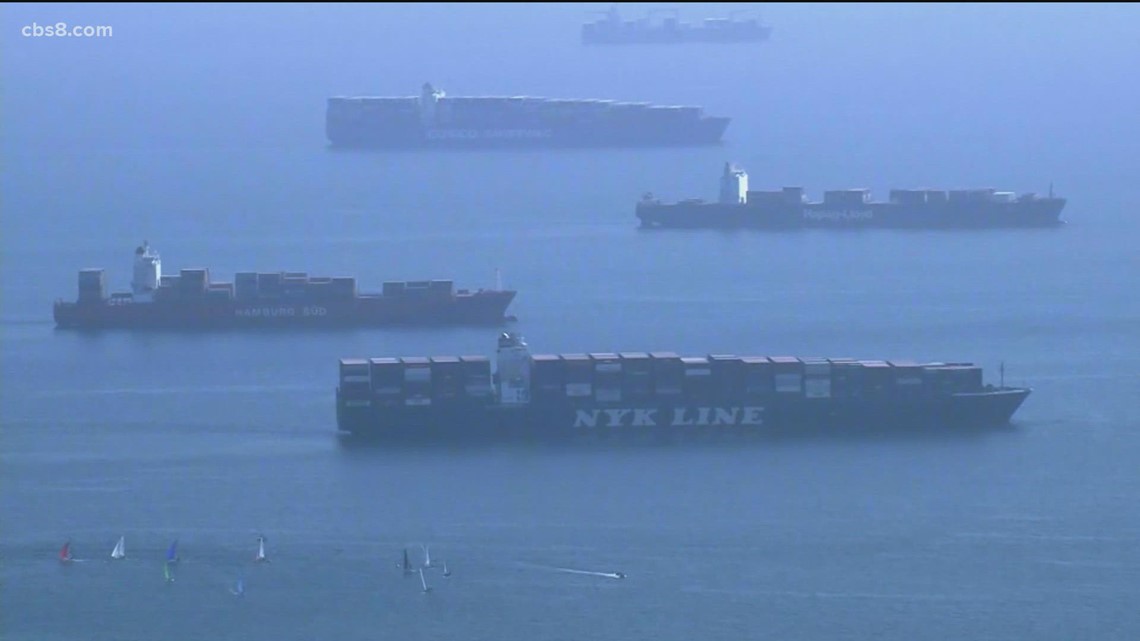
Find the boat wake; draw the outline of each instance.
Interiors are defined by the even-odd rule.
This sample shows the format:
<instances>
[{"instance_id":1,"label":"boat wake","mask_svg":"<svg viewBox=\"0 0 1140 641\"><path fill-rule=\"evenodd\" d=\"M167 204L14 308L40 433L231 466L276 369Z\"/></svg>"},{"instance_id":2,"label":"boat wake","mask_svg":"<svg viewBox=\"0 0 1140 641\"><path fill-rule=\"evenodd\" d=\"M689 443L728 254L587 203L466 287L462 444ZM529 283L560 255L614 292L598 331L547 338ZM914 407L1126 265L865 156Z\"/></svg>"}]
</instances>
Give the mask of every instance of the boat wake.
<instances>
[{"instance_id":1,"label":"boat wake","mask_svg":"<svg viewBox=\"0 0 1140 641\"><path fill-rule=\"evenodd\" d=\"M593 571L553 566L547 566L528 564L524 564L525 566L557 572L573 574L595 576L613 579L623 579L627 577L623 572L609 572Z\"/></svg>"}]
</instances>

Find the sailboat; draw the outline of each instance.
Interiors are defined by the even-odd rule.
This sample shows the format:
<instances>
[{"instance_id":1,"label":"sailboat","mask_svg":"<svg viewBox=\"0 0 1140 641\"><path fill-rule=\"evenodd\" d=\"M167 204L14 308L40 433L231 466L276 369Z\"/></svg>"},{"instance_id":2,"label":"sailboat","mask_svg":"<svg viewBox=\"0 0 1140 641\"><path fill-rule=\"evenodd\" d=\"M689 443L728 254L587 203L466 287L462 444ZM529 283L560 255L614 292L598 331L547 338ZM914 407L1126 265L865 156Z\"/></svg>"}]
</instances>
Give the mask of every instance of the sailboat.
<instances>
[{"instance_id":1,"label":"sailboat","mask_svg":"<svg viewBox=\"0 0 1140 641\"><path fill-rule=\"evenodd\" d=\"M401 567L405 576L412 574L413 570L410 561L408 553L406 547L403 552L403 559L402 564L396 564Z\"/></svg>"},{"instance_id":2,"label":"sailboat","mask_svg":"<svg viewBox=\"0 0 1140 641\"><path fill-rule=\"evenodd\" d=\"M230 590L233 595L237 596L244 596L244 583L243 579L239 578L235 584Z\"/></svg>"},{"instance_id":3,"label":"sailboat","mask_svg":"<svg viewBox=\"0 0 1140 641\"><path fill-rule=\"evenodd\" d=\"M111 553L111 558L115 560L120 560L125 558L125 536L121 536Z\"/></svg>"},{"instance_id":4,"label":"sailboat","mask_svg":"<svg viewBox=\"0 0 1140 641\"><path fill-rule=\"evenodd\" d=\"M254 562L269 562L265 552L265 541L264 537L258 536L258 550L254 558Z\"/></svg>"},{"instance_id":5,"label":"sailboat","mask_svg":"<svg viewBox=\"0 0 1140 641\"><path fill-rule=\"evenodd\" d=\"M70 547L70 539L63 544L63 545L59 553L59 562L66 563L71 562L75 559L73 559Z\"/></svg>"},{"instance_id":6,"label":"sailboat","mask_svg":"<svg viewBox=\"0 0 1140 641\"><path fill-rule=\"evenodd\" d=\"M173 572L171 568L171 562L167 561L164 565L164 577L167 583L171 583L175 581Z\"/></svg>"},{"instance_id":7,"label":"sailboat","mask_svg":"<svg viewBox=\"0 0 1140 641\"><path fill-rule=\"evenodd\" d=\"M426 584L426 580L423 573L422 567L419 571L419 575L421 579L421 583L423 587L423 592L426 593L431 591L431 588Z\"/></svg>"},{"instance_id":8,"label":"sailboat","mask_svg":"<svg viewBox=\"0 0 1140 641\"><path fill-rule=\"evenodd\" d=\"M446 561L444 562L443 571L443 576L445 577L449 577L451 576L451 572L448 568Z\"/></svg>"},{"instance_id":9,"label":"sailboat","mask_svg":"<svg viewBox=\"0 0 1140 641\"><path fill-rule=\"evenodd\" d=\"M167 551L166 560L167 564L180 562L177 551L178 540L176 538L171 544Z\"/></svg>"},{"instance_id":10,"label":"sailboat","mask_svg":"<svg viewBox=\"0 0 1140 641\"><path fill-rule=\"evenodd\" d=\"M423 566L425 568L431 568L433 567L430 556L430 546L421 546L424 550L425 556L425 560Z\"/></svg>"}]
</instances>

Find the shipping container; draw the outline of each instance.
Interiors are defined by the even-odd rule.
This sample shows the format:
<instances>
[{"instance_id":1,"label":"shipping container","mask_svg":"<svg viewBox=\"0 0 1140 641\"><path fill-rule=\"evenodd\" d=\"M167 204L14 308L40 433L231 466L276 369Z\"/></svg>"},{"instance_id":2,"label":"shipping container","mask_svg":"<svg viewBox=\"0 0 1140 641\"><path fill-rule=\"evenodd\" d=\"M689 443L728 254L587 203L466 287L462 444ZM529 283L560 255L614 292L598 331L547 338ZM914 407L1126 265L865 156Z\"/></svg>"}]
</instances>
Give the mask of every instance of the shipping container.
<instances>
[{"instance_id":1,"label":"shipping container","mask_svg":"<svg viewBox=\"0 0 1140 641\"><path fill-rule=\"evenodd\" d=\"M946 204L948 201L948 193L944 190L926 190L925 195L927 204Z\"/></svg>"},{"instance_id":2,"label":"shipping container","mask_svg":"<svg viewBox=\"0 0 1140 641\"><path fill-rule=\"evenodd\" d=\"M658 397L665 397L680 396L684 391L685 372L684 365L680 356L672 352L653 352L649 355L652 362L653 374L653 385L654 395Z\"/></svg>"},{"instance_id":3,"label":"shipping container","mask_svg":"<svg viewBox=\"0 0 1140 641\"><path fill-rule=\"evenodd\" d=\"M889 198L892 203L903 205L922 205L926 203L926 190L910 189L891 189Z\"/></svg>"},{"instance_id":4,"label":"shipping container","mask_svg":"<svg viewBox=\"0 0 1140 641\"><path fill-rule=\"evenodd\" d=\"M614 403L622 401L622 369L620 359L616 353L590 353L589 358L593 368L593 385L594 399L601 403Z\"/></svg>"},{"instance_id":5,"label":"shipping container","mask_svg":"<svg viewBox=\"0 0 1140 641\"><path fill-rule=\"evenodd\" d=\"M493 396L492 376L490 359L484 356L461 356L460 360L463 370L465 392L469 398L490 400Z\"/></svg>"},{"instance_id":6,"label":"shipping container","mask_svg":"<svg viewBox=\"0 0 1140 641\"><path fill-rule=\"evenodd\" d=\"M258 273L257 281L258 298L276 298L281 295L282 273L278 272L276 273Z\"/></svg>"},{"instance_id":7,"label":"shipping container","mask_svg":"<svg viewBox=\"0 0 1140 641\"><path fill-rule=\"evenodd\" d=\"M341 393L347 397L369 398L371 394L370 387L370 372L369 361L362 359L340 359L339 376Z\"/></svg>"},{"instance_id":8,"label":"shipping container","mask_svg":"<svg viewBox=\"0 0 1140 641\"><path fill-rule=\"evenodd\" d=\"M563 362L557 354L533 354L531 358L531 390L532 398L537 402L547 403L560 401L565 395L564 388L565 382L563 374Z\"/></svg>"},{"instance_id":9,"label":"shipping container","mask_svg":"<svg viewBox=\"0 0 1140 641\"><path fill-rule=\"evenodd\" d=\"M819 358L802 358L804 394L805 398L824 399L832 397L831 384L831 364L827 359Z\"/></svg>"},{"instance_id":10,"label":"shipping container","mask_svg":"<svg viewBox=\"0 0 1140 641\"><path fill-rule=\"evenodd\" d=\"M593 365L589 358L586 354L564 354L560 356L563 363L563 374L565 382L565 394L568 399L581 401L588 400L593 397Z\"/></svg>"},{"instance_id":11,"label":"shipping container","mask_svg":"<svg viewBox=\"0 0 1140 641\"><path fill-rule=\"evenodd\" d=\"M785 203L789 205L799 206L805 202L805 195L803 187L783 187L782 189L785 199Z\"/></svg>"},{"instance_id":12,"label":"shipping container","mask_svg":"<svg viewBox=\"0 0 1140 641\"><path fill-rule=\"evenodd\" d=\"M92 301L103 300L107 295L106 283L104 270L100 269L84 269L79 272L78 277L78 299L81 301Z\"/></svg>"},{"instance_id":13,"label":"shipping container","mask_svg":"<svg viewBox=\"0 0 1140 641\"><path fill-rule=\"evenodd\" d=\"M450 280L434 280L430 282L430 288L434 295L448 296L452 295L454 290L454 282Z\"/></svg>"},{"instance_id":14,"label":"shipping container","mask_svg":"<svg viewBox=\"0 0 1140 641\"><path fill-rule=\"evenodd\" d=\"M425 357L404 357L400 359L404 367L404 399L405 405L414 406L425 406L431 404L432 388L432 372L430 360Z\"/></svg>"},{"instance_id":15,"label":"shipping container","mask_svg":"<svg viewBox=\"0 0 1140 641\"><path fill-rule=\"evenodd\" d=\"M398 358L373 358L369 360L370 382L374 404L387 406L402 405L404 396L403 365Z\"/></svg>"},{"instance_id":16,"label":"shipping container","mask_svg":"<svg viewBox=\"0 0 1140 641\"><path fill-rule=\"evenodd\" d=\"M824 203L829 205L846 206L862 206L870 201L870 189L848 189L846 190L830 190L824 192Z\"/></svg>"},{"instance_id":17,"label":"shipping container","mask_svg":"<svg viewBox=\"0 0 1140 641\"><path fill-rule=\"evenodd\" d=\"M889 363L879 360L863 360L859 362L861 368L863 396L871 398L883 398L891 396L893 389L893 372Z\"/></svg>"},{"instance_id":18,"label":"shipping container","mask_svg":"<svg viewBox=\"0 0 1140 641\"><path fill-rule=\"evenodd\" d=\"M258 296L258 274L246 272L247 273L235 273L234 288L235 299L246 301L255 300Z\"/></svg>"},{"instance_id":19,"label":"shipping container","mask_svg":"<svg viewBox=\"0 0 1140 641\"><path fill-rule=\"evenodd\" d=\"M787 356L776 356L770 358L773 368L775 393L783 395L797 395L803 393L803 364L799 358Z\"/></svg>"},{"instance_id":20,"label":"shipping container","mask_svg":"<svg viewBox=\"0 0 1140 641\"><path fill-rule=\"evenodd\" d=\"M980 391L984 388L981 367L966 365L947 365L943 366L927 367L923 368L923 375L926 384L930 385L935 394L971 393Z\"/></svg>"},{"instance_id":21,"label":"shipping container","mask_svg":"<svg viewBox=\"0 0 1140 641\"><path fill-rule=\"evenodd\" d=\"M851 399L863 397L863 387L862 366L856 361L849 359L840 360L831 359L831 397Z\"/></svg>"},{"instance_id":22,"label":"shipping container","mask_svg":"<svg viewBox=\"0 0 1140 641\"><path fill-rule=\"evenodd\" d=\"M382 292L383 296L398 296L404 294L406 283L402 281L388 281L383 283L382 288Z\"/></svg>"},{"instance_id":23,"label":"shipping container","mask_svg":"<svg viewBox=\"0 0 1140 641\"><path fill-rule=\"evenodd\" d=\"M681 357L684 370L684 375L682 395L686 402L712 402L714 396L712 384L712 369L708 357Z\"/></svg>"},{"instance_id":24,"label":"shipping container","mask_svg":"<svg viewBox=\"0 0 1140 641\"><path fill-rule=\"evenodd\" d=\"M460 399L465 395L464 390L465 386L462 365L458 356L436 356L430 358L431 385L433 403L444 402L454 402Z\"/></svg>"},{"instance_id":25,"label":"shipping container","mask_svg":"<svg viewBox=\"0 0 1140 641\"><path fill-rule=\"evenodd\" d=\"M745 399L752 400L761 400L769 398L774 393L774 379L772 362L766 357L760 356L748 356L742 358L743 376L743 391Z\"/></svg>"},{"instance_id":26,"label":"shipping container","mask_svg":"<svg viewBox=\"0 0 1140 641\"><path fill-rule=\"evenodd\" d=\"M743 361L740 356L732 355L709 354L708 358L710 365L712 379L711 383L712 387L713 401L720 403L736 403L743 398L745 385Z\"/></svg>"},{"instance_id":27,"label":"shipping container","mask_svg":"<svg viewBox=\"0 0 1140 641\"><path fill-rule=\"evenodd\" d=\"M632 402L649 401L653 396L653 363L648 353L633 352L619 353L621 361L622 383L621 382L623 399Z\"/></svg>"}]
</instances>

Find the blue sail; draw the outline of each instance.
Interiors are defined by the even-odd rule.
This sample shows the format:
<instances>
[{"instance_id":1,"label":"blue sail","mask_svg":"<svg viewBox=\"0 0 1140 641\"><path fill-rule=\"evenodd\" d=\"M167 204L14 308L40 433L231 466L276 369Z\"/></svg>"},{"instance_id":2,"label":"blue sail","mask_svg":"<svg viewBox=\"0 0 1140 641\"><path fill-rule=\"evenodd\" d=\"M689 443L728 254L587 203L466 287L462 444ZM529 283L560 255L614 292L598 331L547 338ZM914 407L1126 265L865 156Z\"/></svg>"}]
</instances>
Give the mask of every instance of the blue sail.
<instances>
[{"instance_id":1,"label":"blue sail","mask_svg":"<svg viewBox=\"0 0 1140 641\"><path fill-rule=\"evenodd\" d=\"M178 561L177 548L178 541L177 539L173 541L168 549L166 559L167 562L174 562Z\"/></svg>"}]
</instances>

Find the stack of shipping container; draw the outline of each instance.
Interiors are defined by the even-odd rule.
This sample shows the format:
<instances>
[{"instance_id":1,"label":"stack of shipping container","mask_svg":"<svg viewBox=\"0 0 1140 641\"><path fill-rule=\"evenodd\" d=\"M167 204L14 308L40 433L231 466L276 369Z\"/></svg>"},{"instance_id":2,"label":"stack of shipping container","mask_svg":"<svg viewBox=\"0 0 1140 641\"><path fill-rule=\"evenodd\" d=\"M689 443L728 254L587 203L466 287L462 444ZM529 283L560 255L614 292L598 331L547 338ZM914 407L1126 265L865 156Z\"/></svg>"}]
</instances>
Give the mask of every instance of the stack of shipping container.
<instances>
[{"instance_id":1,"label":"stack of shipping container","mask_svg":"<svg viewBox=\"0 0 1140 641\"><path fill-rule=\"evenodd\" d=\"M78 279L78 300L80 303L101 302L107 297L105 274L103 269L84 269L79 272Z\"/></svg>"},{"instance_id":2,"label":"stack of shipping container","mask_svg":"<svg viewBox=\"0 0 1140 641\"><path fill-rule=\"evenodd\" d=\"M983 391L982 368L969 363L918 363L906 361L867 360L719 355L683 358L672 352L645 353L537 354L530 356L530 403L540 406L648 406L653 404L719 406L798 399L810 402L843 399L875 401L912 401L953 394ZM369 401L376 407L419 407L469 404L486 405L496 402L490 359L482 356L440 356L434 357L374 358L367 361L342 359L340 389L343 398Z\"/></svg>"}]
</instances>

